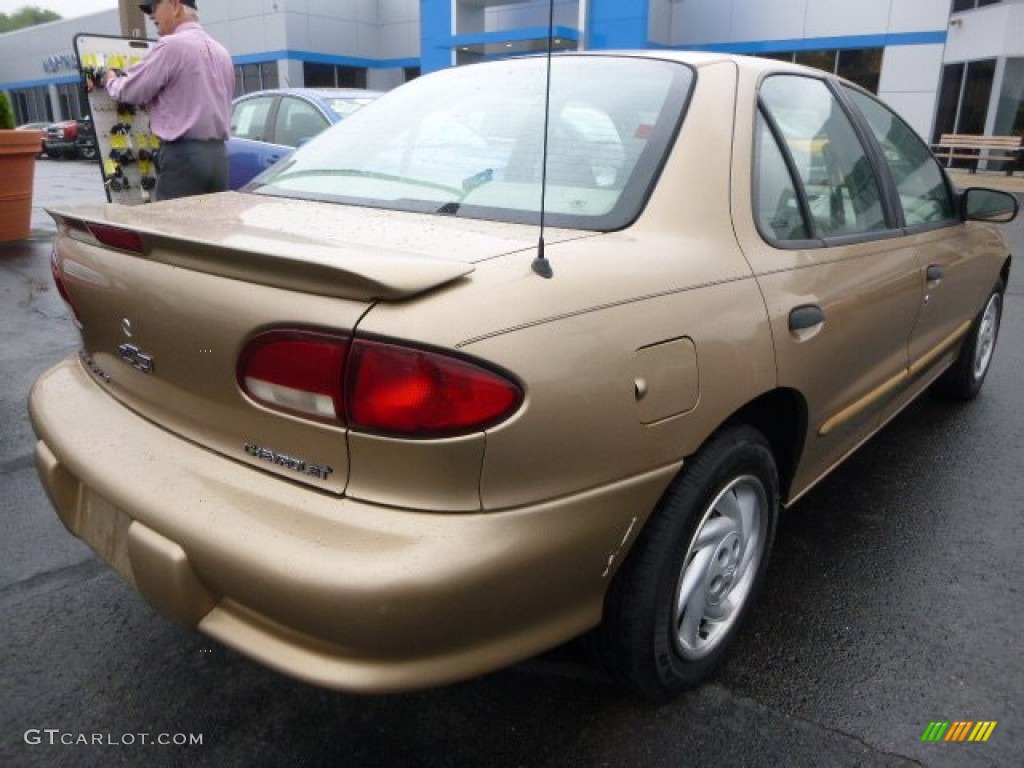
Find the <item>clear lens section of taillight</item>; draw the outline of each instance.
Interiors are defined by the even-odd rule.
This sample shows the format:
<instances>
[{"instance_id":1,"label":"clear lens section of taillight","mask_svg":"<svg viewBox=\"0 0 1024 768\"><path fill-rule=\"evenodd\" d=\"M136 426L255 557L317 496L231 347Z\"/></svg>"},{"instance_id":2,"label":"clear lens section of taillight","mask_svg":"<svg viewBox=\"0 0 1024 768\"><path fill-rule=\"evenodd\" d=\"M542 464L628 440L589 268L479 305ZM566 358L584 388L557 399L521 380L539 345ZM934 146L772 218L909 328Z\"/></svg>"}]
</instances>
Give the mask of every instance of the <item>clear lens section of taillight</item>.
<instances>
[{"instance_id":1,"label":"clear lens section of taillight","mask_svg":"<svg viewBox=\"0 0 1024 768\"><path fill-rule=\"evenodd\" d=\"M254 338L246 348L239 362L238 379L243 390L252 398L265 406L297 415L349 426L358 431L414 438L447 437L486 429L511 415L521 404L524 395L519 385L508 376L461 357L384 341L355 339L312 331L270 331Z\"/></svg>"},{"instance_id":2,"label":"clear lens section of taillight","mask_svg":"<svg viewBox=\"0 0 1024 768\"><path fill-rule=\"evenodd\" d=\"M359 340L352 346L346 382L349 425L354 429L402 436L437 437L469 433L491 426L512 414L522 402L522 389L506 376L467 360L436 352L377 341Z\"/></svg>"},{"instance_id":3,"label":"clear lens section of taillight","mask_svg":"<svg viewBox=\"0 0 1024 768\"><path fill-rule=\"evenodd\" d=\"M58 293L67 306L72 316L73 321L78 328L82 328L82 324L79 318L67 288L55 243L51 249L50 265L53 278Z\"/></svg>"},{"instance_id":4,"label":"clear lens section of taillight","mask_svg":"<svg viewBox=\"0 0 1024 768\"><path fill-rule=\"evenodd\" d=\"M297 414L342 423L344 416L344 405L342 399L342 382L348 346L348 338L308 331L271 331L255 338L246 349L240 361L238 377L240 385L253 399L267 406Z\"/></svg>"}]
</instances>

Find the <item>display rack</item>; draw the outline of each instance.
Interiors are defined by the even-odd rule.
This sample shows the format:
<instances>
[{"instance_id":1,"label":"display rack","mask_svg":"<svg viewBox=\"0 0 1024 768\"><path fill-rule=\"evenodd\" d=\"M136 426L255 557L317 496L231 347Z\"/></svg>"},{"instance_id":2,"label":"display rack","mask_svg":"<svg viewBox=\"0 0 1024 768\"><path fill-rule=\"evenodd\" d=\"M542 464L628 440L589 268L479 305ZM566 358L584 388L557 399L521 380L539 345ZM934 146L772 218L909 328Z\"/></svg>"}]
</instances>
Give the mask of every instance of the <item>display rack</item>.
<instances>
[{"instance_id":1,"label":"display rack","mask_svg":"<svg viewBox=\"0 0 1024 768\"><path fill-rule=\"evenodd\" d=\"M95 131L103 184L109 201L126 205L138 205L150 202L159 170L158 161L159 140L150 130L148 110L145 106L138 107L117 102L98 86L87 92L90 116ZM123 71L139 61L156 42L152 40L81 34L74 37L74 46L83 80L111 69Z\"/></svg>"}]
</instances>

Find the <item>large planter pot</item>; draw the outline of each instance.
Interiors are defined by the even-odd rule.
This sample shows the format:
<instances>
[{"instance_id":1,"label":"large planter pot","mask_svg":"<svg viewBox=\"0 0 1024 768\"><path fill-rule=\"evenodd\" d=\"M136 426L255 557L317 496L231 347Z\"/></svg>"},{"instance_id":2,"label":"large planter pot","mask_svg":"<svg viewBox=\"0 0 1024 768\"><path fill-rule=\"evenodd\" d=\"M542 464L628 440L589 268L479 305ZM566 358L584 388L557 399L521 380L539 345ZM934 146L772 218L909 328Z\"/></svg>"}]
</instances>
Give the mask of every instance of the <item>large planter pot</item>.
<instances>
[{"instance_id":1,"label":"large planter pot","mask_svg":"<svg viewBox=\"0 0 1024 768\"><path fill-rule=\"evenodd\" d=\"M27 238L30 232L32 199L35 163L41 144L41 132L24 130L0 130L0 242Z\"/></svg>"}]
</instances>

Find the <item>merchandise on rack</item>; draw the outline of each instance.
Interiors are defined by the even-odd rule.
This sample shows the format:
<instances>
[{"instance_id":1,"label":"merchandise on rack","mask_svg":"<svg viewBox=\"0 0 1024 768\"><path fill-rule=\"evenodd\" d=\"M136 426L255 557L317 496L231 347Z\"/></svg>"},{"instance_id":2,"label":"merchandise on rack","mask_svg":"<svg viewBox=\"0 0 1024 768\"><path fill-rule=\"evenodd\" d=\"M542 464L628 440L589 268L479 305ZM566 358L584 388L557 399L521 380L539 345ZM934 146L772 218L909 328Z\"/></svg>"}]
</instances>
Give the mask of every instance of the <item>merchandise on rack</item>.
<instances>
[{"instance_id":1,"label":"merchandise on rack","mask_svg":"<svg viewBox=\"0 0 1024 768\"><path fill-rule=\"evenodd\" d=\"M90 114L96 137L100 167L108 200L119 204L136 205L150 202L159 170L159 139L151 132L147 108L119 103L110 98L103 88L97 87L87 93ZM97 82L106 70L125 70L143 57L156 41L95 35L79 35L73 40L84 84L87 77Z\"/></svg>"}]
</instances>

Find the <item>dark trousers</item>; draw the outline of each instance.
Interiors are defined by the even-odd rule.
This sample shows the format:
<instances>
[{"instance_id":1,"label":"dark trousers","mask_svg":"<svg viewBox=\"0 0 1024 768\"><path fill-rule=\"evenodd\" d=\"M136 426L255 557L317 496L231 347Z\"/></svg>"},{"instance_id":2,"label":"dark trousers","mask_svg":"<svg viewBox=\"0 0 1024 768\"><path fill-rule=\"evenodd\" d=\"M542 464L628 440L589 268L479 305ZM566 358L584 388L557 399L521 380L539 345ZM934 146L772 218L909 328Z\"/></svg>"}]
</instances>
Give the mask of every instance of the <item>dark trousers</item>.
<instances>
[{"instance_id":1,"label":"dark trousers","mask_svg":"<svg viewBox=\"0 0 1024 768\"><path fill-rule=\"evenodd\" d=\"M179 140L162 144L159 153L159 172L153 198L158 201L228 190L228 162L225 143L221 141Z\"/></svg>"}]
</instances>

